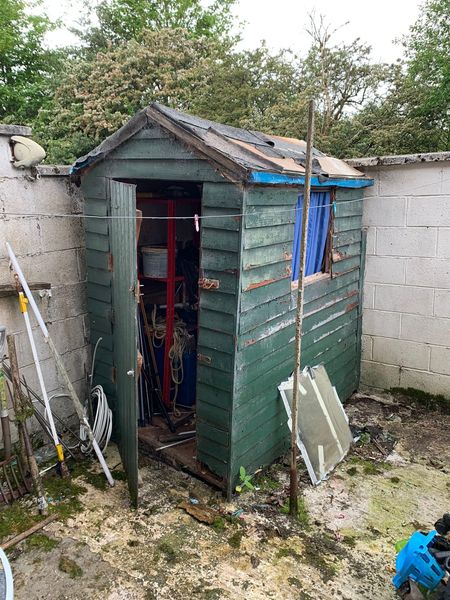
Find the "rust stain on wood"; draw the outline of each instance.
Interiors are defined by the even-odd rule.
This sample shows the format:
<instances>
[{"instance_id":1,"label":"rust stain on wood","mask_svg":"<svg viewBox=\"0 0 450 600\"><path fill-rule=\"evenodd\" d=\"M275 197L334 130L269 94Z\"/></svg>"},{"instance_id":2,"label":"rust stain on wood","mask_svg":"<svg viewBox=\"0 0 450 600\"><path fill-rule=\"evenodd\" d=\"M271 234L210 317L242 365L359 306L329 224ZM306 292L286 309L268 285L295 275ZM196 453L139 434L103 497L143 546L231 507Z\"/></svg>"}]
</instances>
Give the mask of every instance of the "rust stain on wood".
<instances>
[{"instance_id":1,"label":"rust stain on wood","mask_svg":"<svg viewBox=\"0 0 450 600\"><path fill-rule=\"evenodd\" d=\"M345 311L346 313L350 312L359 306L359 302L353 302L346 307Z\"/></svg>"},{"instance_id":2,"label":"rust stain on wood","mask_svg":"<svg viewBox=\"0 0 450 600\"><path fill-rule=\"evenodd\" d=\"M247 288L245 288L245 291L249 291L275 282L278 279L268 279L260 282L249 284Z\"/></svg>"},{"instance_id":3,"label":"rust stain on wood","mask_svg":"<svg viewBox=\"0 0 450 600\"><path fill-rule=\"evenodd\" d=\"M198 284L199 288L206 290L215 290L219 289L220 285L220 281L216 279L211 279L203 277L198 280Z\"/></svg>"}]
</instances>

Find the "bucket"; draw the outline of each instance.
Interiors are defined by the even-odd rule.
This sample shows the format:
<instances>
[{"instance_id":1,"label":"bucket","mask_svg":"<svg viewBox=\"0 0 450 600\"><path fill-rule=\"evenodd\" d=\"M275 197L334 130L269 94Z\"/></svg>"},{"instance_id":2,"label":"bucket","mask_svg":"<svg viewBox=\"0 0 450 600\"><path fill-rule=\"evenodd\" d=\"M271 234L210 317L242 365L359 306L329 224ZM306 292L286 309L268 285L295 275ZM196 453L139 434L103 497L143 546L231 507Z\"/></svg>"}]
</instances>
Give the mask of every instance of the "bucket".
<instances>
[{"instance_id":1,"label":"bucket","mask_svg":"<svg viewBox=\"0 0 450 600\"><path fill-rule=\"evenodd\" d=\"M168 256L167 248L147 246L145 247L141 247L143 258L143 273L145 277L163 278L167 278L167 254Z\"/></svg>"}]
</instances>

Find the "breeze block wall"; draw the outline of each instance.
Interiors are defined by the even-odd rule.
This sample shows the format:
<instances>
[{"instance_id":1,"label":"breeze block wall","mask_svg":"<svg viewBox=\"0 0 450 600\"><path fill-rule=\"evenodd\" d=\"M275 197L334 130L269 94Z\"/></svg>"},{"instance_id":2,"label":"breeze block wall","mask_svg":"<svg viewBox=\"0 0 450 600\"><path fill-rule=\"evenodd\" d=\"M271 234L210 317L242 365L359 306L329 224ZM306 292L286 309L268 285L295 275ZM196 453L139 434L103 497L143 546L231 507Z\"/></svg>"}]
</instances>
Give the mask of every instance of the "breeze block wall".
<instances>
[{"instance_id":1,"label":"breeze block wall","mask_svg":"<svg viewBox=\"0 0 450 600\"><path fill-rule=\"evenodd\" d=\"M375 179L374 187L366 189L363 211L363 226L368 227L363 322L362 385L373 388L411 387L450 398L450 152L421 155L389 157L349 161ZM375 167L370 161L379 163Z\"/></svg>"},{"instance_id":2,"label":"breeze block wall","mask_svg":"<svg viewBox=\"0 0 450 600\"><path fill-rule=\"evenodd\" d=\"M0 285L12 283L5 241L10 243L29 283L44 282L52 284L50 289L33 291L34 296L71 379L82 400L85 394L85 373L90 367L90 353L88 341L84 259L84 228L82 219L75 217L83 212L83 201L78 189L69 182L68 167L40 166L35 170L14 168L11 161L10 135L32 135L29 128L0 124ZM16 344L21 371L30 386L41 395L23 318L19 310L17 295L2 295L0 297L0 324L7 326L7 333L16 333ZM52 395L64 391L59 381L53 358L30 309L29 313L48 393ZM56 413L73 424L74 420L74 410L70 398L62 398L51 401ZM57 214L70 214L75 216L69 218L59 218ZM33 423L33 431L40 431L38 424ZM53 215L47 217L40 214Z\"/></svg>"}]
</instances>

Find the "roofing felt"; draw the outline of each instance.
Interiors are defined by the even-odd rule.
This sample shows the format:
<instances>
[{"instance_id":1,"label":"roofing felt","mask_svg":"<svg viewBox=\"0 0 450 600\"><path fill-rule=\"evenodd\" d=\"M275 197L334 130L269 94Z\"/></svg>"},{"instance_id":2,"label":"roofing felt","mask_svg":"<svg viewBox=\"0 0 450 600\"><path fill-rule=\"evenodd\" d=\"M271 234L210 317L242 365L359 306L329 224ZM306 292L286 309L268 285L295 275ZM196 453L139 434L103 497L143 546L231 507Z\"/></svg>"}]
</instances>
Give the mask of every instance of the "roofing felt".
<instances>
[{"instance_id":1,"label":"roofing felt","mask_svg":"<svg viewBox=\"0 0 450 600\"><path fill-rule=\"evenodd\" d=\"M306 143L301 140L265 134L257 131L242 129L218 123L184 113L153 102L140 111L123 126L88 154L78 159L72 167L72 173L79 173L99 161L105 159L107 155L142 129L146 127L157 125L185 144L196 154L210 161L227 175L232 175L234 179L246 181L251 172L258 171L298 176L303 176L305 172L306 152ZM359 179L365 177L362 173L341 160L326 155L314 148L312 169L313 174L325 180L329 177L348 179Z\"/></svg>"}]
</instances>

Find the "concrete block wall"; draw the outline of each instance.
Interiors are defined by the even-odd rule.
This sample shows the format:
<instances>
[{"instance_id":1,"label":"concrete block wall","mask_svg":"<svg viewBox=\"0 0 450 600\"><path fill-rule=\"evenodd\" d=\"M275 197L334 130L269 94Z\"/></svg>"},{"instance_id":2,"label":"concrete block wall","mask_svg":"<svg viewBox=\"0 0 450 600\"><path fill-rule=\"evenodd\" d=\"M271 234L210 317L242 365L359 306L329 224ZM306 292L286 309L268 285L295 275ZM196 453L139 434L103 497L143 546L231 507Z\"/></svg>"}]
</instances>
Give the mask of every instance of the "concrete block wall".
<instances>
[{"instance_id":1,"label":"concrete block wall","mask_svg":"<svg viewBox=\"0 0 450 600\"><path fill-rule=\"evenodd\" d=\"M42 166L36 171L17 169L11 164L10 136L14 134L31 135L29 128L18 128L0 124L0 285L12 282L4 241L9 241L29 282L49 282L52 289L33 292L41 312L75 387L84 400L85 391L85 373L90 367L90 349L88 343L88 325L86 301L84 255L84 227L81 218L76 217L83 212L83 199L77 188L70 183L67 168ZM24 322L15 296L0 297L0 324L6 325L8 332L16 334L16 343L21 372L35 391L40 392ZM54 361L30 310L30 317L46 384L50 396L64 391L58 378ZM53 401L56 412L70 423L77 423L72 403L68 398L58 398ZM59 218L57 214L71 214L71 218ZM39 426L34 421L33 429L38 432Z\"/></svg>"},{"instance_id":2,"label":"concrete block wall","mask_svg":"<svg viewBox=\"0 0 450 600\"><path fill-rule=\"evenodd\" d=\"M363 213L363 225L368 228L363 320L362 386L380 389L395 387L410 387L450 397L450 153L428 161L429 156L415 157L390 157L398 160L384 161L380 158L377 166L367 166L351 161L375 180L374 186L366 190Z\"/></svg>"}]
</instances>

